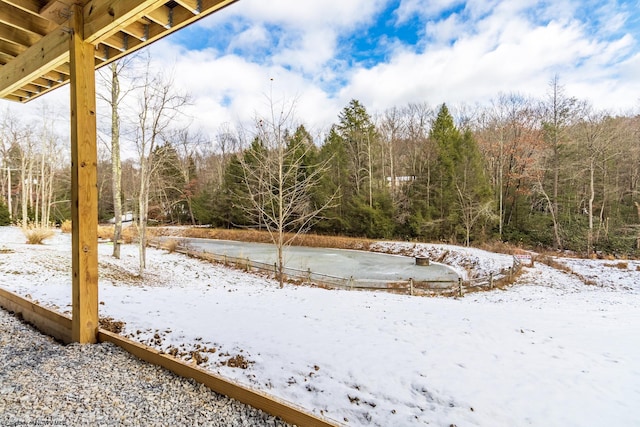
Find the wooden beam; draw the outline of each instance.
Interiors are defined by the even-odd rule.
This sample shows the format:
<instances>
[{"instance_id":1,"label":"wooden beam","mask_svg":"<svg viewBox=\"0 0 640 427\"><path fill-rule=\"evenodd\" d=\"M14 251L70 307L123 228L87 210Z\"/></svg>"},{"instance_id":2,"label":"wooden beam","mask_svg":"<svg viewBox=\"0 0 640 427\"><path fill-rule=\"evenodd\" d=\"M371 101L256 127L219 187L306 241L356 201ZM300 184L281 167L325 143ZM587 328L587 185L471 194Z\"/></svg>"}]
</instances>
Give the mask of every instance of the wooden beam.
<instances>
[{"instance_id":1,"label":"wooden beam","mask_svg":"<svg viewBox=\"0 0 640 427\"><path fill-rule=\"evenodd\" d=\"M90 0L84 8L85 28L85 40L93 44L118 32L121 28L129 26L151 11L163 4L157 0Z\"/></svg>"},{"instance_id":2,"label":"wooden beam","mask_svg":"<svg viewBox=\"0 0 640 427\"><path fill-rule=\"evenodd\" d=\"M25 83L41 76L52 69L63 66L63 64L69 60L69 36L61 28L49 34L30 47L20 55L0 69L0 97L3 97L17 89Z\"/></svg>"},{"instance_id":3,"label":"wooden beam","mask_svg":"<svg viewBox=\"0 0 640 427\"><path fill-rule=\"evenodd\" d=\"M21 315L24 320L37 328L42 332L51 336L65 343L71 343L71 319L61 314L45 308L30 300L8 291L0 288L0 307Z\"/></svg>"},{"instance_id":4,"label":"wooden beam","mask_svg":"<svg viewBox=\"0 0 640 427\"><path fill-rule=\"evenodd\" d=\"M152 21L162 26L166 29L170 29L172 26L172 10L166 6L162 6L154 10L149 11L145 16Z\"/></svg>"},{"instance_id":5,"label":"wooden beam","mask_svg":"<svg viewBox=\"0 0 640 427\"><path fill-rule=\"evenodd\" d=\"M141 41L146 41L148 37L149 28L149 24L138 21L136 21L125 27L121 31L127 34L136 38Z\"/></svg>"},{"instance_id":6,"label":"wooden beam","mask_svg":"<svg viewBox=\"0 0 640 427\"><path fill-rule=\"evenodd\" d=\"M43 36L54 30L57 26L57 24L37 15L28 12L12 6L4 2L0 2L0 21L8 25L25 30L38 35Z\"/></svg>"},{"instance_id":7,"label":"wooden beam","mask_svg":"<svg viewBox=\"0 0 640 427\"><path fill-rule=\"evenodd\" d=\"M6 3L9 3L18 8L36 15L39 14L42 5L39 0L2 0Z\"/></svg>"},{"instance_id":8,"label":"wooden beam","mask_svg":"<svg viewBox=\"0 0 640 427\"><path fill-rule=\"evenodd\" d=\"M40 36L8 25L4 23L0 22L0 39L20 45L26 48L34 44L41 38Z\"/></svg>"},{"instance_id":9,"label":"wooden beam","mask_svg":"<svg viewBox=\"0 0 640 427\"><path fill-rule=\"evenodd\" d=\"M201 5L199 1L197 0L176 0L176 4L177 3L181 6L190 11L192 14L197 15L201 12Z\"/></svg>"},{"instance_id":10,"label":"wooden beam","mask_svg":"<svg viewBox=\"0 0 640 427\"><path fill-rule=\"evenodd\" d=\"M69 19L71 12L71 5L76 0L51 0L43 7L39 10L39 14L43 17L59 25L63 24Z\"/></svg>"},{"instance_id":11,"label":"wooden beam","mask_svg":"<svg viewBox=\"0 0 640 427\"><path fill-rule=\"evenodd\" d=\"M72 192L71 196L72 220L72 340L81 343L93 343L97 342L98 322L98 257L97 234L97 143L94 46L84 41L83 33L84 29L82 8L78 5L73 5L72 30L69 52L71 75L71 128Z\"/></svg>"},{"instance_id":12,"label":"wooden beam","mask_svg":"<svg viewBox=\"0 0 640 427\"><path fill-rule=\"evenodd\" d=\"M0 38L0 52L15 57L24 52L26 49L24 46L10 42Z\"/></svg>"}]
</instances>

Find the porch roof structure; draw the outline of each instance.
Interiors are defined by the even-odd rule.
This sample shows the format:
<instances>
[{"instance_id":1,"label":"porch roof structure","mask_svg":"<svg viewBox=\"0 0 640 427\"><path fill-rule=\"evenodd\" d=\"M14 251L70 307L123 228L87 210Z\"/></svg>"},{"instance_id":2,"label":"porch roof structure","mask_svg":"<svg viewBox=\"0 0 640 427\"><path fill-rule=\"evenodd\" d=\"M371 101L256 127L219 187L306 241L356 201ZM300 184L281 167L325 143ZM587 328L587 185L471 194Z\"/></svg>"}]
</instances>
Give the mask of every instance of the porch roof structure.
<instances>
[{"instance_id":1,"label":"porch roof structure","mask_svg":"<svg viewBox=\"0 0 640 427\"><path fill-rule=\"evenodd\" d=\"M72 28L70 24L74 6L78 6L83 16L83 41L92 45L95 68L108 64L225 7L237 0L85 0L81 1L67 0L0 0L0 98L21 102L27 102L69 82L71 73L69 39Z\"/></svg>"},{"instance_id":2,"label":"porch roof structure","mask_svg":"<svg viewBox=\"0 0 640 427\"><path fill-rule=\"evenodd\" d=\"M0 0L0 98L25 103L70 82L72 255L72 317L71 340L82 343L96 343L98 334L97 187L97 159L95 95L95 70L118 59L221 9L238 0Z\"/></svg>"}]
</instances>

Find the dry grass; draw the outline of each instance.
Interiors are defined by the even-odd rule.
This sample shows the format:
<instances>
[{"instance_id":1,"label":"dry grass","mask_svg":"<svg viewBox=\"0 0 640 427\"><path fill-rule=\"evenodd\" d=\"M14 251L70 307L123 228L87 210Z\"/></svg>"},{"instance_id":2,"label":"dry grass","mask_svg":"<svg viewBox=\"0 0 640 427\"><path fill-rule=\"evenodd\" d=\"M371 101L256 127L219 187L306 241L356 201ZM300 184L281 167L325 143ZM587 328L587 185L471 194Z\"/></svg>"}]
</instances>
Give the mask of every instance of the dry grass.
<instances>
[{"instance_id":1,"label":"dry grass","mask_svg":"<svg viewBox=\"0 0 640 427\"><path fill-rule=\"evenodd\" d=\"M24 235L27 239L27 244L42 244L44 240L51 237L55 235L54 231L48 228L34 228L32 229L23 230Z\"/></svg>"},{"instance_id":2,"label":"dry grass","mask_svg":"<svg viewBox=\"0 0 640 427\"><path fill-rule=\"evenodd\" d=\"M623 261L613 264L605 263L604 266L609 267L617 268L623 270L627 270L628 268L628 262L621 262Z\"/></svg>"},{"instance_id":3,"label":"dry grass","mask_svg":"<svg viewBox=\"0 0 640 427\"><path fill-rule=\"evenodd\" d=\"M61 224L60 228L63 234L64 233L71 233L72 231L72 224L71 220L66 220Z\"/></svg>"},{"instance_id":4,"label":"dry grass","mask_svg":"<svg viewBox=\"0 0 640 427\"><path fill-rule=\"evenodd\" d=\"M114 230L114 226L110 225L99 225L97 229L97 234L99 239L106 240L113 240Z\"/></svg>"},{"instance_id":5,"label":"dry grass","mask_svg":"<svg viewBox=\"0 0 640 427\"><path fill-rule=\"evenodd\" d=\"M175 252L179 245L179 241L174 239L168 239L163 242L161 246L163 250L164 249L171 253Z\"/></svg>"},{"instance_id":6,"label":"dry grass","mask_svg":"<svg viewBox=\"0 0 640 427\"><path fill-rule=\"evenodd\" d=\"M157 228L158 229L149 229L159 235L179 235L185 237L204 238L250 242L267 243L272 243L271 238L268 232L248 229L220 229L198 228L179 229L181 230ZM331 236L308 234L300 234L293 239L292 244L298 246L319 247L345 249L359 249L368 250L370 246L375 240L337 236ZM285 238L289 239L294 236L288 233Z\"/></svg>"},{"instance_id":7,"label":"dry grass","mask_svg":"<svg viewBox=\"0 0 640 427\"><path fill-rule=\"evenodd\" d=\"M138 240L139 233L138 235L137 227L133 226L126 226L128 227L123 227L120 238L121 243L129 244L134 242ZM114 225L98 225L98 238L113 241L114 235ZM157 236L158 234L156 230L152 228L147 228L147 238L152 238Z\"/></svg>"},{"instance_id":8,"label":"dry grass","mask_svg":"<svg viewBox=\"0 0 640 427\"><path fill-rule=\"evenodd\" d=\"M568 266L555 260L553 257L547 256L538 257L538 261L547 265L553 268L564 272L574 276L581 280L585 284L591 286L598 286L598 283L574 271Z\"/></svg>"}]
</instances>

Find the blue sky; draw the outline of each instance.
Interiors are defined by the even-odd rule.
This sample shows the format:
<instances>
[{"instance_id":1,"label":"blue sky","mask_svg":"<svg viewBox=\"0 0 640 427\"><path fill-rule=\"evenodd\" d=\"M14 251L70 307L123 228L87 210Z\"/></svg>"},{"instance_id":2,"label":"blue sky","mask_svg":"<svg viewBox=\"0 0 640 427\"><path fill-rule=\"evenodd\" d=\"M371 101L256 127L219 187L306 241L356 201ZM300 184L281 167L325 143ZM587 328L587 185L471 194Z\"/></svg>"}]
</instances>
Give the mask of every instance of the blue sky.
<instances>
[{"instance_id":1,"label":"blue sky","mask_svg":"<svg viewBox=\"0 0 640 427\"><path fill-rule=\"evenodd\" d=\"M152 49L157 61L175 64L176 78L201 101L197 110L210 112L210 125L251 121L265 106L265 94L276 94L278 99L295 100L297 119L320 133L336 121L337 113L353 98L361 100L372 114L412 102L422 102L435 106L443 102L451 104L487 104L501 92L515 92L543 99L547 92L550 79L557 74L568 95L588 100L596 107L618 112L640 107L640 1L556 0L552 1L438 0L240 0L224 10L165 40Z\"/></svg>"},{"instance_id":2,"label":"blue sky","mask_svg":"<svg viewBox=\"0 0 640 427\"><path fill-rule=\"evenodd\" d=\"M469 0L240 0L223 10L153 45L150 50L158 69L172 70L176 87L192 94L194 124L213 136L221 125L249 124L269 107L269 99L294 103L296 117L319 136L336 121L339 111L352 99L359 99L373 115L392 107L416 103L462 105L488 104L501 93L515 92L543 99L548 90L550 79L557 74L568 95L589 101L596 107L618 112L640 111L640 0Z\"/></svg>"}]
</instances>

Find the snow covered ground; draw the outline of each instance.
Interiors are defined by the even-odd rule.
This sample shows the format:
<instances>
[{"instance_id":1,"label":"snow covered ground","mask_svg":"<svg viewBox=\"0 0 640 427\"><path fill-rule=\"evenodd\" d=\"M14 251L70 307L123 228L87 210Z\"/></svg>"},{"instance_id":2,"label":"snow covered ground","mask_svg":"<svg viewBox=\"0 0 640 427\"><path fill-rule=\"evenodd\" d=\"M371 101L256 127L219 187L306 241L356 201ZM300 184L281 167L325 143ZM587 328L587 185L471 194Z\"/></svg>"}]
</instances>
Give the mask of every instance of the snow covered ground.
<instances>
[{"instance_id":1,"label":"snow covered ground","mask_svg":"<svg viewBox=\"0 0 640 427\"><path fill-rule=\"evenodd\" d=\"M571 269L575 275L540 264L526 269L515 285L506 290L472 294L460 299L414 297L398 295L289 286L282 289L272 280L158 250L148 249L149 270L142 279L136 276L137 248L125 245L121 261L110 258L111 246L100 244L100 316L125 321L123 334L188 359L195 356L210 370L299 405L344 425L405 426L413 425L460 426L640 426L640 262L557 260ZM70 309L70 236L58 234L41 246L26 245L19 229L0 226L0 286L68 313ZM499 256L474 250L479 263L491 264Z\"/></svg>"}]
</instances>

